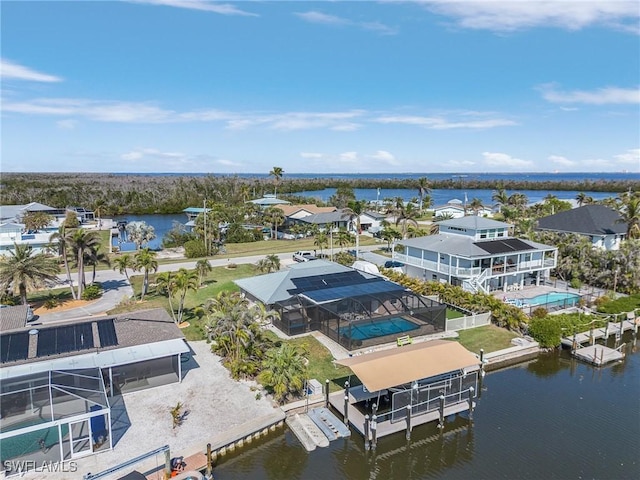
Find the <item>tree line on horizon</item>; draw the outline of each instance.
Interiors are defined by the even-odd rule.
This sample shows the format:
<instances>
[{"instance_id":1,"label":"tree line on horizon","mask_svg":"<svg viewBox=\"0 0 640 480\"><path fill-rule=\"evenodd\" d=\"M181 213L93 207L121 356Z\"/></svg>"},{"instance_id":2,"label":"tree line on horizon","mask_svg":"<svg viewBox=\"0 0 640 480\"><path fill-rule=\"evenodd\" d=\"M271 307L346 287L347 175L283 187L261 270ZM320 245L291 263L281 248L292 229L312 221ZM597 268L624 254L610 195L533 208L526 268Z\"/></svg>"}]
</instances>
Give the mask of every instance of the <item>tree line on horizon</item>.
<instances>
[{"instance_id":1,"label":"tree line on horizon","mask_svg":"<svg viewBox=\"0 0 640 480\"><path fill-rule=\"evenodd\" d=\"M399 178L377 179L366 178L346 179L320 178L307 179L287 178L281 167L274 167L268 177L222 176L176 176L70 173L4 173L0 181L3 199L2 203L6 205L17 205L38 202L54 207L80 206L94 210L97 216L131 214L164 214L181 213L184 208L203 205L204 200L230 205L235 205L269 194L276 194L280 197L296 202L309 201L296 194L305 191L322 190L326 188L369 189L404 189L418 191L438 189L458 189L462 187L471 192L476 189L491 190L547 190L620 193L640 190L640 181L630 179L610 181L598 180L585 180L577 182L561 181L494 181L470 179L461 184L461 179L432 180L424 176L418 176L414 179Z\"/></svg>"}]
</instances>

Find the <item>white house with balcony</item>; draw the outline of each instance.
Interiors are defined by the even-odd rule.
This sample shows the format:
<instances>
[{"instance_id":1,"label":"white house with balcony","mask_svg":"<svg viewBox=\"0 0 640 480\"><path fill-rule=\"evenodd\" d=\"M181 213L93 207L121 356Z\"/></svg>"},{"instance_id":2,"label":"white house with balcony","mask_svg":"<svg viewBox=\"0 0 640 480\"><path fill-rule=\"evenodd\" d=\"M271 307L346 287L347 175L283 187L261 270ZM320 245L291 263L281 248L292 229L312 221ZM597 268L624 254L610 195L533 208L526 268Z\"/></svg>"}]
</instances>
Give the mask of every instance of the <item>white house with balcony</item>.
<instances>
[{"instance_id":1,"label":"white house with balcony","mask_svg":"<svg viewBox=\"0 0 640 480\"><path fill-rule=\"evenodd\" d=\"M406 274L418 278L457 285L469 291L486 293L497 290L505 291L523 288L528 285L540 285L549 275L550 270L557 265L557 248L528 240L520 239L510 236L511 224L476 216L468 216L439 222L440 231L438 235L427 236L398 241L394 248L393 259L405 263Z\"/></svg>"}]
</instances>

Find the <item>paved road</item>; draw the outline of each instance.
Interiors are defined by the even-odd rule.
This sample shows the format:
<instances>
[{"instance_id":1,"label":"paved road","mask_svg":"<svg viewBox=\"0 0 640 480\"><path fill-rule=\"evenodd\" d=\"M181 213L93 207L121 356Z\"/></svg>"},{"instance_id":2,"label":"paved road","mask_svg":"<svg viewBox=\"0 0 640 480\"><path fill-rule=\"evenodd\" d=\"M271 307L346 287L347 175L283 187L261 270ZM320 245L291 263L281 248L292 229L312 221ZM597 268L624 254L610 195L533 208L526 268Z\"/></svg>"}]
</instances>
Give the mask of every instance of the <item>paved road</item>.
<instances>
[{"instance_id":1,"label":"paved road","mask_svg":"<svg viewBox=\"0 0 640 480\"><path fill-rule=\"evenodd\" d=\"M104 293L101 298L85 306L41 315L35 320L33 324L43 324L103 314L117 305L124 299L129 298L133 295L133 290L125 275L111 270L97 270L95 280L103 285ZM230 263L243 264L254 264L265 257L265 255L255 255L243 257L229 258L222 257L210 258L209 263L214 267L224 266ZM377 265L383 265L388 258L368 251L381 248L376 245L360 247L361 259L372 262ZM159 265L158 272L176 271L181 268L194 269L197 261L186 261L177 263L168 263ZM281 265L285 267L293 263L293 252L277 254L281 261ZM67 284L66 275L59 275L60 284ZM334 253L338 253L338 249L334 249ZM92 274L88 272L87 279ZM74 283L77 277L73 277ZM134 273L130 271L130 276Z\"/></svg>"}]
</instances>

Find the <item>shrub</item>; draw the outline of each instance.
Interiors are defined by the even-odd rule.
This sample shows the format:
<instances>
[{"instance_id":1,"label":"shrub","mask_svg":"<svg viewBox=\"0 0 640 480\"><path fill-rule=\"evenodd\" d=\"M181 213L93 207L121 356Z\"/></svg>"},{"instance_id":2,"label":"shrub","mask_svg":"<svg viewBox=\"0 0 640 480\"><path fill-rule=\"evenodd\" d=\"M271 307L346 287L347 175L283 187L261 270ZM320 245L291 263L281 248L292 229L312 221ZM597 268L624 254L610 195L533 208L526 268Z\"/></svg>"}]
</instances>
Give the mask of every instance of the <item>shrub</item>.
<instances>
[{"instance_id":1,"label":"shrub","mask_svg":"<svg viewBox=\"0 0 640 480\"><path fill-rule=\"evenodd\" d=\"M60 302L58 296L51 294L50 293L47 299L44 303L43 305L45 309L52 309L58 306L59 306Z\"/></svg>"},{"instance_id":2,"label":"shrub","mask_svg":"<svg viewBox=\"0 0 640 480\"><path fill-rule=\"evenodd\" d=\"M572 278L570 282L570 286L575 289L580 289L582 285L582 282L577 278Z\"/></svg>"},{"instance_id":3,"label":"shrub","mask_svg":"<svg viewBox=\"0 0 640 480\"><path fill-rule=\"evenodd\" d=\"M614 314L632 311L635 309L640 308L640 294L635 294L627 297L622 297L604 302L598 302L598 311L603 313Z\"/></svg>"},{"instance_id":4,"label":"shrub","mask_svg":"<svg viewBox=\"0 0 640 480\"><path fill-rule=\"evenodd\" d=\"M554 348L560 345L561 341L562 331L560 324L555 318L549 317L543 318L534 318L529 325L529 334L544 348Z\"/></svg>"},{"instance_id":5,"label":"shrub","mask_svg":"<svg viewBox=\"0 0 640 480\"><path fill-rule=\"evenodd\" d=\"M99 298L102 294L102 290L99 284L91 284L84 289L81 296L82 300L93 300Z\"/></svg>"},{"instance_id":6,"label":"shrub","mask_svg":"<svg viewBox=\"0 0 640 480\"><path fill-rule=\"evenodd\" d=\"M531 313L532 318L543 318L547 316L548 315L548 311L543 307L538 307L533 310L532 315Z\"/></svg>"},{"instance_id":7,"label":"shrub","mask_svg":"<svg viewBox=\"0 0 640 480\"><path fill-rule=\"evenodd\" d=\"M197 240L192 240L185 242L184 246L185 252L185 258L192 258L205 257L207 252L205 246L204 242Z\"/></svg>"}]
</instances>

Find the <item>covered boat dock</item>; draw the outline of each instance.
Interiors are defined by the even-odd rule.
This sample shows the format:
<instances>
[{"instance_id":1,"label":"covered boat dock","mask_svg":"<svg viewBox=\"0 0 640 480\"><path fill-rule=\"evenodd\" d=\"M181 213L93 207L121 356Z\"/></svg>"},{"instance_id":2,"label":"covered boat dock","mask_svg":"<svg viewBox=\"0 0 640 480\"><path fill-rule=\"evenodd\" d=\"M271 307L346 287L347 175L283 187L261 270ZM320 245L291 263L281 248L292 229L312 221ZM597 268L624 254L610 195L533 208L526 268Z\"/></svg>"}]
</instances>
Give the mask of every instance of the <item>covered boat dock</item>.
<instances>
[{"instance_id":1,"label":"covered boat dock","mask_svg":"<svg viewBox=\"0 0 640 480\"><path fill-rule=\"evenodd\" d=\"M475 405L480 359L457 342L442 340L433 340L346 358L335 362L351 369L361 384L352 386L347 382L344 389L329 396L329 403L344 416L344 421L365 437L365 441L375 447L376 438L405 430L408 438L414 426L438 420L442 427L445 417L468 410L472 411Z\"/></svg>"}]
</instances>

